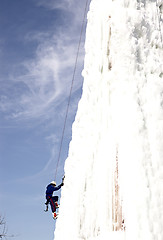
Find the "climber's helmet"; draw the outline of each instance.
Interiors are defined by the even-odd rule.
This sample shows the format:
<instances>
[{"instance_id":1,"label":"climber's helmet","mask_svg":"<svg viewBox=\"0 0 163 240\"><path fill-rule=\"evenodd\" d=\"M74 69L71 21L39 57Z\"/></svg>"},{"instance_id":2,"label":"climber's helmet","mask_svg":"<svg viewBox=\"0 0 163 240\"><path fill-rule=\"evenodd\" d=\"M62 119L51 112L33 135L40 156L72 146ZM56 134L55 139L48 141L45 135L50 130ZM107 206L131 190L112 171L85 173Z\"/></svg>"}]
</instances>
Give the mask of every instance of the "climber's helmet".
<instances>
[{"instance_id":1,"label":"climber's helmet","mask_svg":"<svg viewBox=\"0 0 163 240\"><path fill-rule=\"evenodd\" d=\"M56 186L56 182L54 181L52 181L51 184L55 186Z\"/></svg>"}]
</instances>

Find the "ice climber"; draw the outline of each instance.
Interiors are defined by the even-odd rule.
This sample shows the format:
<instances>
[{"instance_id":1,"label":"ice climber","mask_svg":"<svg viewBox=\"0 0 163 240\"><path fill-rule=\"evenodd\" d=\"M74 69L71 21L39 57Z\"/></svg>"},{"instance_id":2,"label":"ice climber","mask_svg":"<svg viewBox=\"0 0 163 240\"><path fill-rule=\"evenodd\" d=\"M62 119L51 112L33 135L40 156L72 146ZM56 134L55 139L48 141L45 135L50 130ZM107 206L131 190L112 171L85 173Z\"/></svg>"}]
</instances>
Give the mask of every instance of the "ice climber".
<instances>
[{"instance_id":1,"label":"ice climber","mask_svg":"<svg viewBox=\"0 0 163 240\"><path fill-rule=\"evenodd\" d=\"M64 184L64 179L63 177L62 182L60 185L56 186L56 182L54 181L53 181L47 186L46 191L46 200L47 200L45 204L46 204L46 210L44 211L48 211L48 204L50 203L51 208L54 220L55 218L56 220L57 216L56 209L59 208L58 201L58 196L53 196L53 192L59 190Z\"/></svg>"}]
</instances>

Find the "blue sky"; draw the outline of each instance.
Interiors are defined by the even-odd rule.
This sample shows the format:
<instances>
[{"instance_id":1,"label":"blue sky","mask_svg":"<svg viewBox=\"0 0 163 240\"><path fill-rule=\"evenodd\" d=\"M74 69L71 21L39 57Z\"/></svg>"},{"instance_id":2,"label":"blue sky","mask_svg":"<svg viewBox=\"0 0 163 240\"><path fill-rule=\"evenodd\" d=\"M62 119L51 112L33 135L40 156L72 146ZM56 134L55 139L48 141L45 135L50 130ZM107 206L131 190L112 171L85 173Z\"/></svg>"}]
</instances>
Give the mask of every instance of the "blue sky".
<instances>
[{"instance_id":1,"label":"blue sky","mask_svg":"<svg viewBox=\"0 0 163 240\"><path fill-rule=\"evenodd\" d=\"M46 185L54 178L59 147L70 88L79 37L85 5L85 1L63 0L1 0L0 7L0 106L0 207L0 214L5 216L8 228L8 234L14 234L17 239L26 240L33 239L53 239L53 233L55 225L50 213L44 213L44 206L45 198L44 194ZM71 138L71 128L82 91L82 81L81 72L83 68L84 48L84 35L83 33L82 41L71 101L57 177L58 185L64 173L64 162L67 156L69 142Z\"/></svg>"}]
</instances>

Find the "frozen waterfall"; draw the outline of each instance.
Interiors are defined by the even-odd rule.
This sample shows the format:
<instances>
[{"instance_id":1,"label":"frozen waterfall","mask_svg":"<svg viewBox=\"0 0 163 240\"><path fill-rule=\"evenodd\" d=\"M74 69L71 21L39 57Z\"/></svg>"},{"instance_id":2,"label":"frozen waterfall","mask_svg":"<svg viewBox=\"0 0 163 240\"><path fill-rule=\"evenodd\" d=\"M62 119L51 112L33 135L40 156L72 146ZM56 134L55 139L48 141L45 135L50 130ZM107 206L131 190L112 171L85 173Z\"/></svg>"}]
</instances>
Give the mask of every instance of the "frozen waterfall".
<instances>
[{"instance_id":1,"label":"frozen waterfall","mask_svg":"<svg viewBox=\"0 0 163 240\"><path fill-rule=\"evenodd\" d=\"M86 35L84 69L82 74L84 78L83 93L79 103L76 117L72 129L72 140L70 144L68 157L65 164L65 184L62 190L60 205L59 216L56 223L55 240L111 240L115 239L138 240L163 240L163 144L163 71L162 67L163 59L162 51L163 45L162 38L163 4L162 0L92 0L87 17L88 21Z\"/></svg>"}]
</instances>

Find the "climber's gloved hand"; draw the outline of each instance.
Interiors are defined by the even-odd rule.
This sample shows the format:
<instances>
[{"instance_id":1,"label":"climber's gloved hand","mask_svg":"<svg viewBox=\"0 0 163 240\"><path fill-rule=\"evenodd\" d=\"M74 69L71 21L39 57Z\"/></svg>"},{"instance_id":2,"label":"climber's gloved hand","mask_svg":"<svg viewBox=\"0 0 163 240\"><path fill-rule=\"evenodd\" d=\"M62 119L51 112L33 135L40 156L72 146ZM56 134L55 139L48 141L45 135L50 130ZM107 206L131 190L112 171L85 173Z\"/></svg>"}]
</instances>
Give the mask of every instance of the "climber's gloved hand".
<instances>
[{"instance_id":1,"label":"climber's gloved hand","mask_svg":"<svg viewBox=\"0 0 163 240\"><path fill-rule=\"evenodd\" d=\"M62 185L63 187L64 183L65 175L62 179L61 187Z\"/></svg>"}]
</instances>

